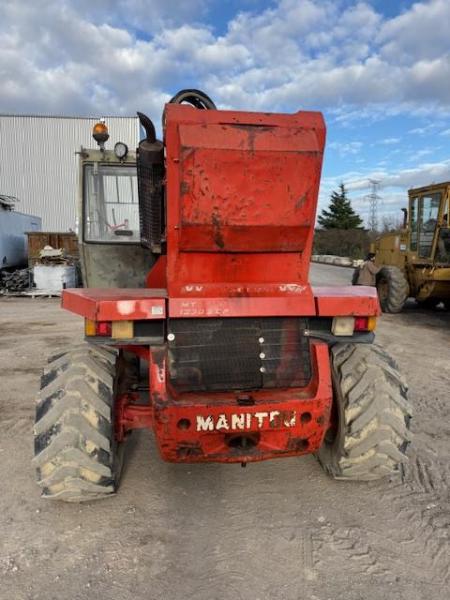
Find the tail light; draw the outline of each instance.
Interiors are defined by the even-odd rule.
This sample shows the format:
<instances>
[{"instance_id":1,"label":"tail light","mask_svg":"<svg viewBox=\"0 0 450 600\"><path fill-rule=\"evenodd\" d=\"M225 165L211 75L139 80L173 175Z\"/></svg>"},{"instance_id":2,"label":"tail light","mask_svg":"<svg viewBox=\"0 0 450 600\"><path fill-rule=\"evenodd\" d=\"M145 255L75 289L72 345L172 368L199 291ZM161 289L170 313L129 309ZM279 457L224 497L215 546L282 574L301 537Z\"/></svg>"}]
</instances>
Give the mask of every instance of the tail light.
<instances>
[{"instance_id":1,"label":"tail light","mask_svg":"<svg viewBox=\"0 0 450 600\"><path fill-rule=\"evenodd\" d=\"M376 317L372 316L367 317L355 317L354 322L354 331L374 331L376 327Z\"/></svg>"},{"instance_id":2,"label":"tail light","mask_svg":"<svg viewBox=\"0 0 450 600\"><path fill-rule=\"evenodd\" d=\"M85 334L87 337L92 336L111 337L112 333L112 326L111 322L107 321L93 321L85 318Z\"/></svg>"},{"instance_id":3,"label":"tail light","mask_svg":"<svg viewBox=\"0 0 450 600\"><path fill-rule=\"evenodd\" d=\"M359 316L357 317L334 317L332 325L332 331L333 335L347 337L352 336L356 332L369 332L374 331L376 324L376 317L372 316Z\"/></svg>"}]
</instances>

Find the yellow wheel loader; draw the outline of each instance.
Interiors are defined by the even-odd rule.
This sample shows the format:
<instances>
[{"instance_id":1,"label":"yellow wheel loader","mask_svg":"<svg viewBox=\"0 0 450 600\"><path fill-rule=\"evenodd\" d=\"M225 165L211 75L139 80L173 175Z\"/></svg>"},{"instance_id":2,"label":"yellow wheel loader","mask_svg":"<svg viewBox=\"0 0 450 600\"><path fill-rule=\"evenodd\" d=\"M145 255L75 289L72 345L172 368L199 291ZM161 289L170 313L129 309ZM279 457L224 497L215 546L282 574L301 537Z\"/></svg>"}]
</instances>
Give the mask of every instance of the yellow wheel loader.
<instances>
[{"instance_id":1,"label":"yellow wheel loader","mask_svg":"<svg viewBox=\"0 0 450 600\"><path fill-rule=\"evenodd\" d=\"M377 276L377 289L383 312L397 313L401 311L408 297L413 297L421 306L433 308L442 302L446 308L450 309L450 240L449 217L450 181L409 190L409 209L403 209L405 217L402 231L381 235L372 246L371 250L376 253L375 263L381 268Z\"/></svg>"}]
</instances>

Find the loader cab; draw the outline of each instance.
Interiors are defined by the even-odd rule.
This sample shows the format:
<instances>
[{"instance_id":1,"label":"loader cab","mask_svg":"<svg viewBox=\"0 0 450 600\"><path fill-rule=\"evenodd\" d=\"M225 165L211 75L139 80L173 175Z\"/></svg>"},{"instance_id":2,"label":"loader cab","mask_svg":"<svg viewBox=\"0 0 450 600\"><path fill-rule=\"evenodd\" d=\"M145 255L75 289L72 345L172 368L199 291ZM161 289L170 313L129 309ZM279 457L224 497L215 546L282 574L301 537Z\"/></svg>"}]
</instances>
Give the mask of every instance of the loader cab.
<instances>
[{"instance_id":1,"label":"loader cab","mask_svg":"<svg viewBox=\"0 0 450 600\"><path fill-rule=\"evenodd\" d=\"M450 181L445 183L409 190L408 247L411 261L418 265L425 264L448 265L450 261L449 199L450 195Z\"/></svg>"},{"instance_id":2,"label":"loader cab","mask_svg":"<svg viewBox=\"0 0 450 600\"><path fill-rule=\"evenodd\" d=\"M154 261L153 254L141 245L136 159L136 152L127 150L125 144L117 143L114 150L98 149L80 149L79 191L79 206L80 224L79 241L83 283L84 287L103 288L130 288L145 287L145 277Z\"/></svg>"}]
</instances>

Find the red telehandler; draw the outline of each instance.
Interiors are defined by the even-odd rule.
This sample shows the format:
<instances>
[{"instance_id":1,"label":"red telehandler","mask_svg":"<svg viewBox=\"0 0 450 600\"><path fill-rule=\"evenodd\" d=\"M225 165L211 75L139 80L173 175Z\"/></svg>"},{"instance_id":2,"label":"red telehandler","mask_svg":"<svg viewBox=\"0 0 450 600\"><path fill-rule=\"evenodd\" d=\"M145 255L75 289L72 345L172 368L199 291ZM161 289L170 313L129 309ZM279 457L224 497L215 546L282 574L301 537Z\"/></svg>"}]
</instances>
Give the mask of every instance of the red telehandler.
<instances>
[{"instance_id":1,"label":"red telehandler","mask_svg":"<svg viewBox=\"0 0 450 600\"><path fill-rule=\"evenodd\" d=\"M255 461L314 453L327 472L336 479L372 480L394 473L406 459L410 416L407 389L394 361L374 340L374 329L380 310L375 287L311 287L308 279L326 128L321 113L275 114L218 110L207 95L196 90L184 90L164 107L162 141L157 140L152 120L138 112L146 135L134 155L119 141L113 152L103 147L108 135L106 124L99 123L93 133L101 149L81 151L81 257L85 288L64 290L61 306L85 318L85 343L51 358L43 373L35 421L35 464L43 497L76 502L106 497L118 488L125 441L134 429L151 428L163 460L186 463L211 461L246 464Z\"/></svg>"}]
</instances>

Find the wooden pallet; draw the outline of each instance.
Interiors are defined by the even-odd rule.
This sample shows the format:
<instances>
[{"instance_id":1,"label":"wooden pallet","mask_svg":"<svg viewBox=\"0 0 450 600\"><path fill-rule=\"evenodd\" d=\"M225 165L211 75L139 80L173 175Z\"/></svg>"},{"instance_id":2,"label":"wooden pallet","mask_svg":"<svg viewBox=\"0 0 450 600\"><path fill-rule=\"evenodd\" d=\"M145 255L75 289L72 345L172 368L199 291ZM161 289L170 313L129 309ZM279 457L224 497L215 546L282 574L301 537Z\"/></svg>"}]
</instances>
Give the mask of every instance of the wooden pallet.
<instances>
[{"instance_id":1,"label":"wooden pallet","mask_svg":"<svg viewBox=\"0 0 450 600\"><path fill-rule=\"evenodd\" d=\"M61 291L50 290L40 289L30 289L32 290L15 291L1 290L0 292L1 296L6 297L29 297L33 298L38 297L45 297L49 298L54 297L61 297Z\"/></svg>"}]
</instances>

